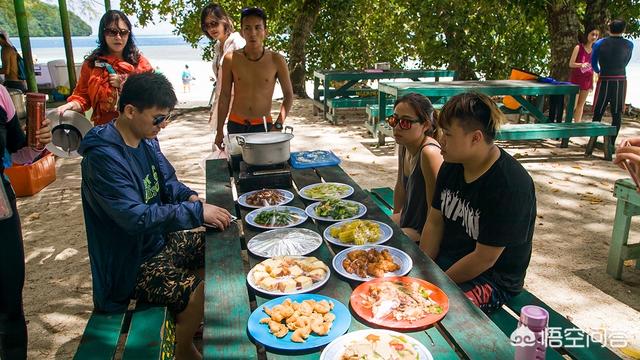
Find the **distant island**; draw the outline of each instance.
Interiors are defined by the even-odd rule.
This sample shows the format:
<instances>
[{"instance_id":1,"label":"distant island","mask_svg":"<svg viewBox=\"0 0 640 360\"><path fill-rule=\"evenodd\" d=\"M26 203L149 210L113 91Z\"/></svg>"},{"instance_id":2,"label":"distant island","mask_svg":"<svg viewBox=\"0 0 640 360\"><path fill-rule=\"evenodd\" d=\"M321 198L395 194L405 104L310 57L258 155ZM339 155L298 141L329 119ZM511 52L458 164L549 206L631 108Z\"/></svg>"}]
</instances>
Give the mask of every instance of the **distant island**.
<instances>
[{"instance_id":1,"label":"distant island","mask_svg":"<svg viewBox=\"0 0 640 360\"><path fill-rule=\"evenodd\" d=\"M29 33L30 37L49 37L62 36L62 32L59 9L57 6L47 4L37 0L32 0L24 3L27 8ZM18 32L15 15L13 0L0 0L0 28L8 32L9 36L18 36ZM69 10L70 31L72 36L90 36L92 32L91 26Z\"/></svg>"}]
</instances>

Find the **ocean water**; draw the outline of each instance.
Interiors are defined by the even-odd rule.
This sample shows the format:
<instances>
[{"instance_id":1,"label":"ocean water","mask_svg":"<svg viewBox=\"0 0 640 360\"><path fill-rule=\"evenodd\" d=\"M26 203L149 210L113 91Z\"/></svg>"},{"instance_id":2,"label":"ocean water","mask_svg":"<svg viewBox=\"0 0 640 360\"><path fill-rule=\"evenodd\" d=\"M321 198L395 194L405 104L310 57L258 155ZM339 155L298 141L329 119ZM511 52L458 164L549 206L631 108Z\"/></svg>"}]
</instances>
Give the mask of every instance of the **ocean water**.
<instances>
[{"instance_id":1,"label":"ocean water","mask_svg":"<svg viewBox=\"0 0 640 360\"><path fill-rule=\"evenodd\" d=\"M180 37L176 36L159 35L155 36L145 35L135 37L137 46L148 59L154 67L158 67L173 84L180 102L192 105L203 105L208 103L211 95L212 85L210 78L213 74L211 62L202 60L203 50L209 40L203 39L195 49ZM59 37L31 38L32 52L36 63L45 63L52 60L65 59L63 39ZM634 47L635 51L627 68L627 76L628 80L626 102L631 104L635 107L640 107L640 39L634 39ZM97 37L92 36L88 37L72 37L74 59L76 63L81 63L88 54L96 47ZM195 78L191 83L190 92L186 93L182 87L181 74L185 65L188 65L191 73ZM307 93L312 96L312 82L307 81ZM274 94L274 99L282 96L278 87ZM12 42L19 48L19 39L11 38Z\"/></svg>"}]
</instances>

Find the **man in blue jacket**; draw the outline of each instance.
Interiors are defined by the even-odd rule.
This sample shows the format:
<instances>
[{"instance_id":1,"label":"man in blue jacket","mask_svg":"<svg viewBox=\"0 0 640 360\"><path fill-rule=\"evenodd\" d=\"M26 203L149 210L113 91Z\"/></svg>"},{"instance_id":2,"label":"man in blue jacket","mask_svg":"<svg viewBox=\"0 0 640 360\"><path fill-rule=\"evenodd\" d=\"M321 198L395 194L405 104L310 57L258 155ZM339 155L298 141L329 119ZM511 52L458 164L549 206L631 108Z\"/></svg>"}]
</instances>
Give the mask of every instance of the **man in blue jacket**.
<instances>
[{"instance_id":1,"label":"man in blue jacket","mask_svg":"<svg viewBox=\"0 0 640 360\"><path fill-rule=\"evenodd\" d=\"M131 298L147 302L165 305L176 314L176 359L201 358L192 340L203 318L204 308L204 237L202 232L177 232L210 223L223 230L230 225L231 216L227 210L202 202L196 193L177 180L174 169L162 153L156 137L177 101L173 88L163 75L150 72L130 76L123 86L119 101L119 117L110 123L93 128L82 141L79 152L82 156L82 198L92 273L94 306L97 311L110 312L125 311Z\"/></svg>"}]
</instances>

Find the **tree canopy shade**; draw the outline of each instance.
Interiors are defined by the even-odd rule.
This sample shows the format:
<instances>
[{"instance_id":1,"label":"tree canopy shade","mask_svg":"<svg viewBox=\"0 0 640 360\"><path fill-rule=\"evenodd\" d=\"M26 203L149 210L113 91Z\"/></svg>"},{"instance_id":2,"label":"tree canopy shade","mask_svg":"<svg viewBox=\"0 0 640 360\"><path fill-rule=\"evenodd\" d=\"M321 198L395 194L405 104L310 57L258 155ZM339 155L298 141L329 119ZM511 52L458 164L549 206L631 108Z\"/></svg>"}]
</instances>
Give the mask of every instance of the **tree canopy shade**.
<instances>
[{"instance_id":1,"label":"tree canopy shade","mask_svg":"<svg viewBox=\"0 0 640 360\"><path fill-rule=\"evenodd\" d=\"M308 76L318 69L347 69L370 68L377 62L386 61L397 67L446 68L458 71L460 79L502 79L507 77L512 66L562 78L568 75L569 56L585 26L606 27L605 20L620 17L628 22L627 32L634 36L640 35L640 0L355 0L254 0L250 5L262 7L268 15L268 46L287 54L295 88L304 88L294 72L302 66ZM199 0L186 2L182 0L121 0L124 12L135 13L143 24L151 19L154 10L176 25L176 31L194 46L202 36L199 25L199 12L209 1ZM220 0L220 4L237 23L242 5L238 1Z\"/></svg>"},{"instance_id":2,"label":"tree canopy shade","mask_svg":"<svg viewBox=\"0 0 640 360\"><path fill-rule=\"evenodd\" d=\"M33 37L39 37L62 36L62 30L59 10L57 6L46 4L38 0L30 0L25 2L28 17L29 35ZM18 36L15 12L13 4L13 0L0 0L0 28L4 29L12 36ZM69 12L70 28L72 36L88 36L92 34L92 28L73 12Z\"/></svg>"}]
</instances>

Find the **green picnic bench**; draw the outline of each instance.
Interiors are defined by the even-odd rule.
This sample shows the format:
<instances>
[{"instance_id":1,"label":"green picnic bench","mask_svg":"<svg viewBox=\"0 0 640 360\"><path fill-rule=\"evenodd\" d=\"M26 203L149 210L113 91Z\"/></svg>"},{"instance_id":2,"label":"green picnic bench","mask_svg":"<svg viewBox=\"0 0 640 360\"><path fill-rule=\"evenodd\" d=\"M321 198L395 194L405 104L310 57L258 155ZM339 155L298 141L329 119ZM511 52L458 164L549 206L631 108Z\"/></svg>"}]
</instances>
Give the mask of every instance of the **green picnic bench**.
<instances>
[{"instance_id":1,"label":"green picnic bench","mask_svg":"<svg viewBox=\"0 0 640 360\"><path fill-rule=\"evenodd\" d=\"M513 124L507 124L502 126L496 135L496 140L529 140L552 139L558 138L567 139L570 137L589 137L591 138L586 147L585 155L591 155L598 136L604 136L604 158L611 161L614 148L612 137L616 135L616 127L600 122L594 122L568 123L564 122L562 123Z\"/></svg>"},{"instance_id":2,"label":"green picnic bench","mask_svg":"<svg viewBox=\"0 0 640 360\"><path fill-rule=\"evenodd\" d=\"M86 327L73 360L85 360L120 359L124 360L149 359L173 359L175 335L175 323L171 315L166 307L143 304L136 304L135 309L120 313L99 313L93 312Z\"/></svg>"},{"instance_id":3,"label":"green picnic bench","mask_svg":"<svg viewBox=\"0 0 640 360\"><path fill-rule=\"evenodd\" d=\"M517 327L520 311L524 305L537 305L549 311L549 344L555 346L547 348L546 359L553 360L560 360L564 359L563 355L567 355L574 359L583 360L593 360L622 359L616 354L593 339L577 326L532 294L523 289L521 293L511 299L500 309L490 314L489 318L502 330L505 335L510 336ZM385 213L389 215L393 212L393 190L388 187L368 189L369 195L376 205Z\"/></svg>"},{"instance_id":4,"label":"green picnic bench","mask_svg":"<svg viewBox=\"0 0 640 360\"><path fill-rule=\"evenodd\" d=\"M640 215L640 195L637 191L634 182L630 179L620 179L616 181L614 188L614 196L618 199L617 203L613 229L608 258L607 273L619 281L621 279L624 262L625 260L636 259L636 268L640 270L640 244L628 244L628 238L632 216Z\"/></svg>"}]
</instances>

